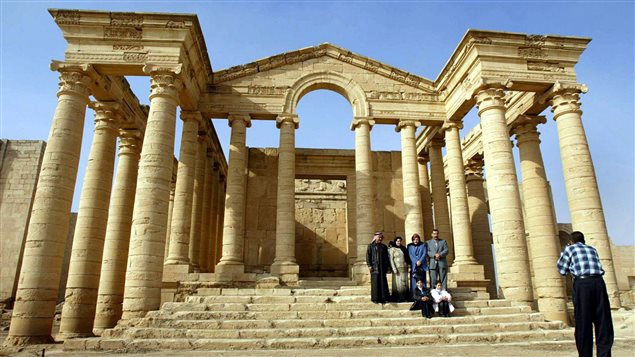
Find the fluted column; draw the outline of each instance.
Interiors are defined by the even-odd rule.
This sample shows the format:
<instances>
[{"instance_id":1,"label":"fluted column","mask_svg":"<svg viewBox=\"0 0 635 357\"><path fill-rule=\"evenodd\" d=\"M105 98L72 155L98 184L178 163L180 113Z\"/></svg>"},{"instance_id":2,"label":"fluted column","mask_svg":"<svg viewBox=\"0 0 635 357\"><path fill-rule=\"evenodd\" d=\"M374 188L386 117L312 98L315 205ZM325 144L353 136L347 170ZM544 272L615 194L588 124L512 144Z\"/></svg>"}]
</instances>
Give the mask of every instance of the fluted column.
<instances>
[{"instance_id":1,"label":"fluted column","mask_svg":"<svg viewBox=\"0 0 635 357\"><path fill-rule=\"evenodd\" d=\"M297 115L283 114L278 116L276 124L280 131L280 141L278 159L278 175L277 198L276 225L275 259L271 267L271 273L279 276L282 281L289 282L293 282L298 280L299 268L295 258L295 131L298 127L299 123Z\"/></svg>"},{"instance_id":2,"label":"fluted column","mask_svg":"<svg viewBox=\"0 0 635 357\"><path fill-rule=\"evenodd\" d=\"M416 128L422 124L418 121L406 120L399 122L395 130L401 133L401 147L403 194L405 222L405 234L408 239L415 233L423 235L423 224L421 198L419 188L419 178L415 137Z\"/></svg>"},{"instance_id":3,"label":"fluted column","mask_svg":"<svg viewBox=\"0 0 635 357\"><path fill-rule=\"evenodd\" d=\"M193 194L196 165L196 158L198 150L197 140L199 123L201 119L200 112L194 111L181 111L181 117L183 124L178 169L170 234L170 244L168 257L164 265L188 265L190 262L189 256L190 234L192 227Z\"/></svg>"},{"instance_id":4,"label":"fluted column","mask_svg":"<svg viewBox=\"0 0 635 357\"><path fill-rule=\"evenodd\" d=\"M539 144L540 144L539 134L535 127L539 124L545 123L546 119L541 116L522 116L516 119L513 131L516 136L517 144L520 154L521 171L525 213L528 244L535 277L535 288L537 295L538 308L548 320L568 321L564 280L553 266L553 262L558 260L560 253L559 237L557 231L549 188Z\"/></svg>"},{"instance_id":5,"label":"fluted column","mask_svg":"<svg viewBox=\"0 0 635 357\"><path fill-rule=\"evenodd\" d=\"M557 126L561 158L573 230L582 232L589 244L597 249L605 272L604 278L609 296L611 308L617 308L621 306L609 238L595 172L584 128L582 123L579 96L580 90L564 88L556 93L551 100L552 109Z\"/></svg>"},{"instance_id":6,"label":"fluted column","mask_svg":"<svg viewBox=\"0 0 635 357\"><path fill-rule=\"evenodd\" d=\"M484 278L490 281L486 287L492 298L497 298L494 264L492 252L492 239L488 216L488 208L485 196L483 173L483 163L482 156L478 155L468 161L466 168L466 183L470 216L470 223L472 234L472 238L474 249L474 255L478 263L482 265L484 269Z\"/></svg>"},{"instance_id":7,"label":"fluted column","mask_svg":"<svg viewBox=\"0 0 635 357\"><path fill-rule=\"evenodd\" d=\"M231 127L230 147L227 184L225 210L223 225L222 257L216 267L216 272L223 280L231 279L233 274L239 274L244 273L243 251L244 243L244 227L246 192L246 168L247 162L246 129L251 126L251 118L247 115L229 115L228 122Z\"/></svg>"},{"instance_id":8,"label":"fluted column","mask_svg":"<svg viewBox=\"0 0 635 357\"><path fill-rule=\"evenodd\" d=\"M430 237L434 225L432 209L432 202L430 188L430 183L428 169L429 156L426 154L420 154L418 158L419 184L422 208L423 228L422 237L426 238Z\"/></svg>"},{"instance_id":9,"label":"fluted column","mask_svg":"<svg viewBox=\"0 0 635 357\"><path fill-rule=\"evenodd\" d=\"M353 280L359 282L368 281L368 268L366 264L366 250L375 230L373 219L373 195L372 186L373 182L372 177L372 154L370 140L370 132L375 122L372 118L358 117L352 121L351 129L355 131L355 170L356 192L356 244L357 260L353 267Z\"/></svg>"},{"instance_id":10,"label":"fluted column","mask_svg":"<svg viewBox=\"0 0 635 357\"><path fill-rule=\"evenodd\" d=\"M432 139L429 145L428 151L430 159L430 175L431 193L434 211L434 218L435 226L439 231L439 236L447 241L450 251L447 257L449 265L453 261L454 253L453 241L450 226L449 211L445 179L444 166L442 154L442 148L445 144L444 139Z\"/></svg>"},{"instance_id":11,"label":"fluted column","mask_svg":"<svg viewBox=\"0 0 635 357\"><path fill-rule=\"evenodd\" d=\"M175 68L173 72L165 68L159 68L146 65L143 70L151 74L150 108L141 152L133 213L128 264L126 275L122 318L126 319L144 316L148 311L160 308L165 243L171 179L172 177L176 114L181 81L178 77L181 68Z\"/></svg>"},{"instance_id":12,"label":"fluted column","mask_svg":"<svg viewBox=\"0 0 635 357\"><path fill-rule=\"evenodd\" d=\"M97 102L89 104L95 111L95 127L82 189L65 293L65 299L60 326L59 337L64 338L91 336L96 305L101 263L105 236L112 183L117 136L122 117L120 105L116 103Z\"/></svg>"},{"instance_id":13,"label":"fluted column","mask_svg":"<svg viewBox=\"0 0 635 357\"><path fill-rule=\"evenodd\" d=\"M216 235L215 239L216 243L215 264L219 262L222 256L223 238L223 232L224 228L223 225L225 213L226 186L226 176L219 172L217 207L216 226Z\"/></svg>"},{"instance_id":14,"label":"fluted column","mask_svg":"<svg viewBox=\"0 0 635 357\"><path fill-rule=\"evenodd\" d=\"M199 260L202 273L203 272L209 272L209 268L210 226L211 226L210 215L212 208L212 169L213 155L214 153L212 149L206 147L205 150L204 177L204 184L202 208L201 227L200 231L201 233L201 238Z\"/></svg>"},{"instance_id":15,"label":"fluted column","mask_svg":"<svg viewBox=\"0 0 635 357\"><path fill-rule=\"evenodd\" d=\"M100 335L104 329L113 328L121 317L129 245L138 169L141 146L140 132L133 130L120 130L120 139L117 172L112 194L104 245L104 252L102 260L96 311L93 329L94 334Z\"/></svg>"},{"instance_id":16,"label":"fluted column","mask_svg":"<svg viewBox=\"0 0 635 357\"><path fill-rule=\"evenodd\" d=\"M212 156L211 183L211 192L209 216L209 248L208 246L209 271L214 272L217 261L216 257L218 252L220 251L217 242L219 227L223 221L219 222L220 211L220 198L221 194L219 177L220 171L220 166L216 159L217 154Z\"/></svg>"},{"instance_id":17,"label":"fluted column","mask_svg":"<svg viewBox=\"0 0 635 357\"><path fill-rule=\"evenodd\" d=\"M165 245L164 254L165 260L167 260L169 252L170 239L171 233L171 226L174 204L174 200L176 184L174 177L170 184L170 195L169 199L168 218L168 224L166 230L166 241Z\"/></svg>"},{"instance_id":18,"label":"fluted column","mask_svg":"<svg viewBox=\"0 0 635 357\"><path fill-rule=\"evenodd\" d=\"M200 267L199 261L201 238L202 213L204 184L205 178L206 142L206 133L201 131L201 126L199 126L199 131L194 179L193 194L193 202L191 214L191 224L189 250L189 257L191 270L195 272L200 272Z\"/></svg>"},{"instance_id":19,"label":"fluted column","mask_svg":"<svg viewBox=\"0 0 635 357\"><path fill-rule=\"evenodd\" d=\"M503 90L499 88L486 88L475 94L481 122L483 150L486 170L488 192L499 284L505 298L518 303L533 302L533 296L523 218L511 142L505 116L506 111Z\"/></svg>"},{"instance_id":20,"label":"fluted column","mask_svg":"<svg viewBox=\"0 0 635 357\"><path fill-rule=\"evenodd\" d=\"M59 89L57 94L58 100L41 166L38 182L35 193L25 246L9 333L3 345L8 346L51 342L51 329L53 323L70 217L70 213L80 154L86 107L89 101L91 79L86 74L86 67L53 64L51 69L60 71Z\"/></svg>"}]
</instances>

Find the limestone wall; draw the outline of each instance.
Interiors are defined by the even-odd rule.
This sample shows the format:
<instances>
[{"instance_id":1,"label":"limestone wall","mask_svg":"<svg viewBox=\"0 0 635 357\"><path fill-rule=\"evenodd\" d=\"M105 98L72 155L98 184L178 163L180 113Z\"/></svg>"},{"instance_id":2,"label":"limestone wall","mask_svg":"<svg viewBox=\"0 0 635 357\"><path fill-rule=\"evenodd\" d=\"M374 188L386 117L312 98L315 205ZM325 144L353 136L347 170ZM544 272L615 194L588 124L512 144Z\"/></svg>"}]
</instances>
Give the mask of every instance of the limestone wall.
<instances>
[{"instance_id":1,"label":"limestone wall","mask_svg":"<svg viewBox=\"0 0 635 357\"><path fill-rule=\"evenodd\" d=\"M15 293L15 289L19 273L19 267L34 195L46 143L42 141L12 140L1 139L0 144L0 256L0 301L12 298Z\"/></svg>"},{"instance_id":2,"label":"limestone wall","mask_svg":"<svg viewBox=\"0 0 635 357\"><path fill-rule=\"evenodd\" d=\"M348 266L354 261L355 225L355 181L354 150L296 149L296 257L300 266L300 276L348 276ZM250 148L248 154L248 171L244 261L246 272L266 272L273 261L275 253L275 230L277 175L277 148ZM404 234L404 224L400 152L373 152L375 207L375 229L384 231L388 240L395 236Z\"/></svg>"}]
</instances>

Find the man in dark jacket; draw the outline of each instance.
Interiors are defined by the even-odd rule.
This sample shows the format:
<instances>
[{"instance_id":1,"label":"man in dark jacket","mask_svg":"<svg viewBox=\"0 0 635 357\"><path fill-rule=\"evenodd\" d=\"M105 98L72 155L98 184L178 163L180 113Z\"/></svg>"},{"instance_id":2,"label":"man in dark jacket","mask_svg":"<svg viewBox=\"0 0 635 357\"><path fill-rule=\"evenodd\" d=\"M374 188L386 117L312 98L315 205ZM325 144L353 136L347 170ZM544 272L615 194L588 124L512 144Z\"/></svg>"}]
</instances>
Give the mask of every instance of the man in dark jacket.
<instances>
[{"instance_id":1,"label":"man in dark jacket","mask_svg":"<svg viewBox=\"0 0 635 357\"><path fill-rule=\"evenodd\" d=\"M368 245L366 261L370 272L371 292L371 301L375 303L386 303L389 298L389 292L386 274L390 272L390 265L387 247L382 243L383 239L383 235L382 232L377 232L373 238L373 241Z\"/></svg>"},{"instance_id":2,"label":"man in dark jacket","mask_svg":"<svg viewBox=\"0 0 635 357\"><path fill-rule=\"evenodd\" d=\"M446 257L449 251L449 248L447 242L439 237L439 231L435 228L432 232L432 239L427 242L427 253L430 260L429 265L431 287L435 287L438 280L442 282L443 290L447 290L447 273L448 265Z\"/></svg>"}]
</instances>

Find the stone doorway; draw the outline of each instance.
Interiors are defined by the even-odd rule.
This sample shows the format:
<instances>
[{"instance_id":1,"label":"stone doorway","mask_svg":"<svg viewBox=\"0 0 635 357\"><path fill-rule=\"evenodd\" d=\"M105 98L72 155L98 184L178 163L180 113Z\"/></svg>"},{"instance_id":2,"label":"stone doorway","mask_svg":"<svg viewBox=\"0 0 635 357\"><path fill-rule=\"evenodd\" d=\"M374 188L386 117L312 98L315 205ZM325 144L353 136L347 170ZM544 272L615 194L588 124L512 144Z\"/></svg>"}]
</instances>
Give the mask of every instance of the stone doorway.
<instances>
[{"instance_id":1,"label":"stone doorway","mask_svg":"<svg viewBox=\"0 0 635 357\"><path fill-rule=\"evenodd\" d=\"M347 193L346 178L297 178L295 182L296 258L299 267L299 277L349 277L348 270Z\"/></svg>"}]
</instances>

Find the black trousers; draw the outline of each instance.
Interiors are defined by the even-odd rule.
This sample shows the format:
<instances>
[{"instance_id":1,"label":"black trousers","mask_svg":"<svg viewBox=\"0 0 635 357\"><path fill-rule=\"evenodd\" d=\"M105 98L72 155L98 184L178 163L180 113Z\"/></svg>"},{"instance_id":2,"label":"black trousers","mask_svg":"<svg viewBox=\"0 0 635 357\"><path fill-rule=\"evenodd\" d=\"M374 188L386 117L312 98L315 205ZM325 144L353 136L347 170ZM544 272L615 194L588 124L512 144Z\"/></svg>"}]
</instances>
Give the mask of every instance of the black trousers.
<instances>
[{"instance_id":1,"label":"black trousers","mask_svg":"<svg viewBox=\"0 0 635 357\"><path fill-rule=\"evenodd\" d=\"M442 316L449 316L450 312L449 306L449 302L447 301L440 301L438 304L439 311L437 312Z\"/></svg>"},{"instance_id":2,"label":"black trousers","mask_svg":"<svg viewBox=\"0 0 635 357\"><path fill-rule=\"evenodd\" d=\"M431 300L427 301L423 301L419 300L415 301L415 305L412 310L416 310L420 309L423 317L431 317L433 311L432 302Z\"/></svg>"},{"instance_id":3,"label":"black trousers","mask_svg":"<svg viewBox=\"0 0 635 357\"><path fill-rule=\"evenodd\" d=\"M608 296L604 280L600 276L583 279L575 279L573 286L573 295L575 322L575 335L576 345L579 355L583 357L593 356L593 327L595 328L595 332L597 352L597 357L611 356L611 349L614 338L614 332Z\"/></svg>"}]
</instances>

